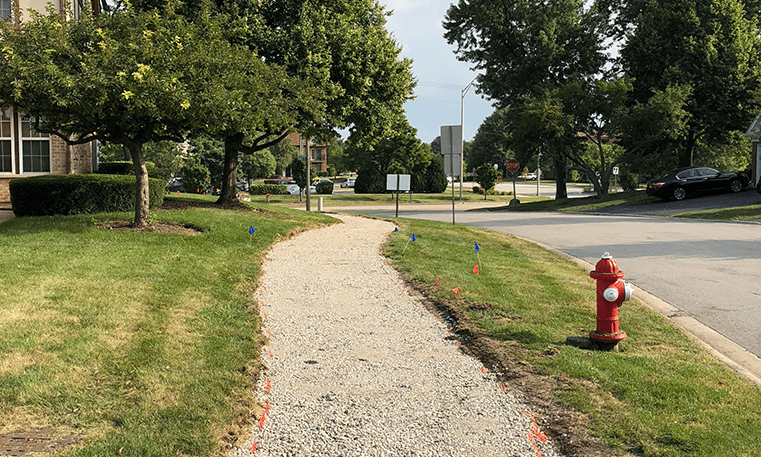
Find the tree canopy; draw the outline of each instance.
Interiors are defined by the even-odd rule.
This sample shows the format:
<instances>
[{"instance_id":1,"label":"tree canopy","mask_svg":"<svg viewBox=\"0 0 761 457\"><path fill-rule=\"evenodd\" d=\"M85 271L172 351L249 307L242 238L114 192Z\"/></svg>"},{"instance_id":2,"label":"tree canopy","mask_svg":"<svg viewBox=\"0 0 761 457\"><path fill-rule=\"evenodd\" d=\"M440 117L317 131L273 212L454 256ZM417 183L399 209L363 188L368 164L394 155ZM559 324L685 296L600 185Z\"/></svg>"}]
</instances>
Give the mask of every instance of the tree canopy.
<instances>
[{"instance_id":1,"label":"tree canopy","mask_svg":"<svg viewBox=\"0 0 761 457\"><path fill-rule=\"evenodd\" d=\"M22 25L5 23L0 26L3 58L0 63L0 98L36 120L36 130L55 134L72 144L89 142L96 139L124 145L130 153L135 167L137 192L134 224L147 225L148 207L148 180L142 153L143 144L164 140L183 141L190 132L214 133L243 116L259 115L258 121L266 123L279 115L277 108L285 73L266 65L251 52L232 45L222 36L220 23L209 20L190 23L169 8L162 13L125 10L111 16L83 14L75 21L72 16L49 10L47 15L33 13L31 19ZM248 87L246 94L232 95L220 81L233 81Z\"/></svg>"},{"instance_id":2,"label":"tree canopy","mask_svg":"<svg viewBox=\"0 0 761 457\"><path fill-rule=\"evenodd\" d=\"M707 143L725 143L732 131L745 129L758 111L759 101L757 93L761 68L759 64L759 42L755 17L748 18L742 0L661 0L648 3L644 9L638 1L627 2L616 10L619 22L625 21L628 32L620 54L623 69L633 80L632 99L644 103L657 92L671 87L684 86L690 91L684 109L690 114L685 131L677 140L678 166L689 166L693 162L696 145L701 141Z\"/></svg>"},{"instance_id":3,"label":"tree canopy","mask_svg":"<svg viewBox=\"0 0 761 457\"><path fill-rule=\"evenodd\" d=\"M499 149L510 149L521 158L541 153L552 158L558 179L557 198L565 197L563 175L570 166L588 175L599 195L605 195L612 168L635 157L675 151L681 165L691 165L696 148L735 142L733 132L746 127L759 107L758 8L738 0L599 0L591 2L570 0L504 2L500 0L462 0L450 8L444 21L446 39L455 46L458 59L472 63L484 73L477 80L478 91L492 99L496 107L507 110L502 129L505 146L478 134L474 158L487 160L489 143ZM496 115L486 121L481 129L501 130ZM580 142L593 144L597 153L592 155ZM611 50L613 45L620 46L620 58ZM606 147L616 143L625 149Z\"/></svg>"}]
</instances>

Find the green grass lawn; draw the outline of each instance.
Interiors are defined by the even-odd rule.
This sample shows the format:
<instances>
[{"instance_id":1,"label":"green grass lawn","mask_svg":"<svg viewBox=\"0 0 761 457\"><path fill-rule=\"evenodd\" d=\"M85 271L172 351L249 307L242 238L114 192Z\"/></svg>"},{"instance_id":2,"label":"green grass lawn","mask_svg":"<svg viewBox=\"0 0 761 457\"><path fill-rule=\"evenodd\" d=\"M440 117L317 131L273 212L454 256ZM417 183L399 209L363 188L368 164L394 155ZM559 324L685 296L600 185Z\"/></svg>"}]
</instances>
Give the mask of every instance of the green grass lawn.
<instances>
[{"instance_id":1,"label":"green grass lawn","mask_svg":"<svg viewBox=\"0 0 761 457\"><path fill-rule=\"evenodd\" d=\"M688 212L677 215L679 217L702 219L723 220L734 220L738 221L747 220L761 220L761 205L752 205L744 207L720 209L695 212Z\"/></svg>"},{"instance_id":2,"label":"green grass lawn","mask_svg":"<svg viewBox=\"0 0 761 457\"><path fill-rule=\"evenodd\" d=\"M410 279L438 300L444 300L468 317L469 325L488 335L503 350L554 380L554 400L588 415L589 431L619 453L649 456L761 456L761 390L705 353L697 344L636 300L625 302L620 309L621 327L628 335L618 353L584 350L563 344L567 336L584 336L595 327L595 284L586 271L572 262L520 239L473 227L415 220L399 219L400 233L393 233L383 251ZM473 274L473 265L479 260L474 248L475 241L480 245L480 275ZM417 240L401 253L413 232Z\"/></svg>"},{"instance_id":3,"label":"green grass lawn","mask_svg":"<svg viewBox=\"0 0 761 457\"><path fill-rule=\"evenodd\" d=\"M319 196L323 198L323 204L326 209L337 206L360 206L395 205L396 197L391 194L355 194L351 192L336 192L327 195L311 194L311 206L316 209ZM435 204L452 204L451 189L439 194L421 194L413 193L411 203L409 194L403 193L399 196L399 206ZM463 189L463 202L473 202L502 203L507 205L513 197L506 195L489 195L485 200L483 195L475 194L468 189ZM284 195L270 195L269 202L276 205L293 208L305 208L305 196L300 203L298 196ZM251 195L251 201L265 203L265 195ZM521 201L534 201L541 198L520 196ZM455 201L460 202L459 189L455 189Z\"/></svg>"},{"instance_id":4,"label":"green grass lawn","mask_svg":"<svg viewBox=\"0 0 761 457\"><path fill-rule=\"evenodd\" d=\"M253 294L257 288L263 256L274 242L292 232L336 221L325 216L254 204L264 212L199 209L151 212L151 219L204 229L204 234L195 236L161 233L129 233L98 228L100 222L131 219L132 214L106 214L60 217L14 218L0 225L0 278L0 433L49 426L62 433L71 432L84 436L81 444L63 451L66 456L200 456L218 453L225 441L250 424L254 403L251 395L259 347L259 319ZM248 233L251 226L257 229L253 236Z\"/></svg>"},{"instance_id":5,"label":"green grass lawn","mask_svg":"<svg viewBox=\"0 0 761 457\"><path fill-rule=\"evenodd\" d=\"M130 219L130 213L60 217L14 218L0 225L0 278L0 433L49 425L59 432L82 434L83 442L61 452L67 456L192 456L221 454L224 443L250 424L255 405L251 395L261 341L255 299L261 262L271 245L289 233L336 221L326 216L255 203L256 212L193 208L175 211L153 211L150 219L199 228L205 233L195 236L158 233L127 233L98 228L100 222ZM561 344L567 336L582 336L595 326L594 282L584 270L569 261L516 238L468 226L400 219L401 232L392 234L384 251L411 280L428 289L433 297L457 306L473 325L534 370L558 381L553 399L588 415L590 432L621 453L650 456L761 456L761 391L710 357L688 338L638 302L626 302L621 309L621 326L629 335L618 353L590 352ZM418 239L401 254L412 232ZM480 275L472 274L475 261L480 261ZM479 259L474 250L474 241L480 245ZM193 197L207 202L214 197Z\"/></svg>"}]
</instances>

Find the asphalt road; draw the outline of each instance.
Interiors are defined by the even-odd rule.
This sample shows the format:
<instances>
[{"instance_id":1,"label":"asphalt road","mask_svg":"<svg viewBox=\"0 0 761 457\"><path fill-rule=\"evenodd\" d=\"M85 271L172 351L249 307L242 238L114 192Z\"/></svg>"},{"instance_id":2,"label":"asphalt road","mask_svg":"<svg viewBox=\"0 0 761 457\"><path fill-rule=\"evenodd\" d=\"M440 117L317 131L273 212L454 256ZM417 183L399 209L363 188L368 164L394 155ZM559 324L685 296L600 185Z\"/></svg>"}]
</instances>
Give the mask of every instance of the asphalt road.
<instances>
[{"instance_id":1,"label":"asphalt road","mask_svg":"<svg viewBox=\"0 0 761 457\"><path fill-rule=\"evenodd\" d=\"M687 211L712 205L735 206L740 201L750 204L761 204L761 195L754 192L744 192L737 195L724 195L638 206L638 212L630 209L630 214L622 215L464 211L460 205L456 214L457 222L515 235L547 245L594 265L604 252L610 252L625 275L625 280L657 297L737 344L757 357L761 357L761 255L761 224L724 222L657 217L662 214ZM452 222L451 206L400 208L400 217ZM394 216L393 209L369 208L342 210L385 216ZM621 314L621 328L626 331L625 304Z\"/></svg>"}]
</instances>

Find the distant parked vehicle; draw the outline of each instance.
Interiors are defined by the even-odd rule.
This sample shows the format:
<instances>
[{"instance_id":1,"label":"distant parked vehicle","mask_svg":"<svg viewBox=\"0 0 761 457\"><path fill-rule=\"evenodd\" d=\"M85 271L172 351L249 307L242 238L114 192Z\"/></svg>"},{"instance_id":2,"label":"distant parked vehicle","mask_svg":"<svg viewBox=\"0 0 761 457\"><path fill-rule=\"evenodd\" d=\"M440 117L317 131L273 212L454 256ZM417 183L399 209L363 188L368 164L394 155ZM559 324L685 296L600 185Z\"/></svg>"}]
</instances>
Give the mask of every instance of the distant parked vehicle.
<instances>
[{"instance_id":1,"label":"distant parked vehicle","mask_svg":"<svg viewBox=\"0 0 761 457\"><path fill-rule=\"evenodd\" d=\"M298 185L294 184L289 184L287 185L286 186L287 190L290 195L299 195L300 193L300 188Z\"/></svg>"},{"instance_id":2,"label":"distant parked vehicle","mask_svg":"<svg viewBox=\"0 0 761 457\"><path fill-rule=\"evenodd\" d=\"M348 178L348 179L340 184L340 187L343 188L353 188L355 185L356 178Z\"/></svg>"},{"instance_id":3,"label":"distant parked vehicle","mask_svg":"<svg viewBox=\"0 0 761 457\"><path fill-rule=\"evenodd\" d=\"M646 194L653 196L657 196L665 200L682 200L688 196L711 193L730 192L737 193L743 190L749 183L749 179L745 174L736 172L722 172L708 167L692 167L675 170L647 183Z\"/></svg>"},{"instance_id":4,"label":"distant parked vehicle","mask_svg":"<svg viewBox=\"0 0 761 457\"><path fill-rule=\"evenodd\" d=\"M528 173L523 176L523 179L528 180L535 180L537 179L537 175L534 173Z\"/></svg>"}]
</instances>

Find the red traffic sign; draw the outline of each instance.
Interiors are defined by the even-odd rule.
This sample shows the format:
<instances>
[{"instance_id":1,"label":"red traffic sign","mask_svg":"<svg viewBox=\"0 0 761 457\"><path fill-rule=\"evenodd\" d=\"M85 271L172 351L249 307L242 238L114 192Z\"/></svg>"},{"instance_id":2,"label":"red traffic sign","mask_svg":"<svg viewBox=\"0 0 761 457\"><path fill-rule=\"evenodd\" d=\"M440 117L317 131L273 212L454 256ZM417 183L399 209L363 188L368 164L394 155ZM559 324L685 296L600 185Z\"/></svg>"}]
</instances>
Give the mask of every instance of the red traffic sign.
<instances>
[{"instance_id":1,"label":"red traffic sign","mask_svg":"<svg viewBox=\"0 0 761 457\"><path fill-rule=\"evenodd\" d=\"M518 161L514 159L510 159L507 163L506 166L507 170L513 173L517 172L518 171L520 166Z\"/></svg>"}]
</instances>

